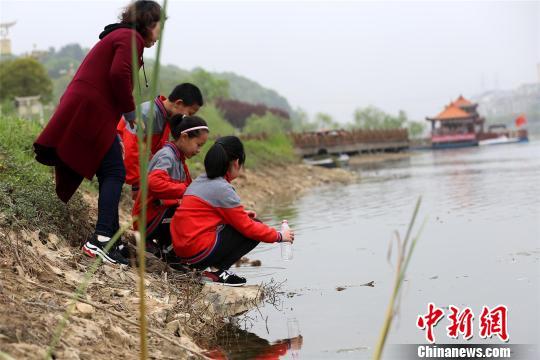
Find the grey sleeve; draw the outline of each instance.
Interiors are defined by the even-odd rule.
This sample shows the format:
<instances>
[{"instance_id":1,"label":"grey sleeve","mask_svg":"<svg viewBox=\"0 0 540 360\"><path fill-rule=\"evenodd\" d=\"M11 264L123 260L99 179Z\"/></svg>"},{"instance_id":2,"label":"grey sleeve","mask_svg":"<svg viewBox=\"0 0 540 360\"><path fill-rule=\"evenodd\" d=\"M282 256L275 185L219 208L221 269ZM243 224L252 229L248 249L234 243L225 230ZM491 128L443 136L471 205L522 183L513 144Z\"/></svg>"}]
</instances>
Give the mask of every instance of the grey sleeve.
<instances>
[{"instance_id":1,"label":"grey sleeve","mask_svg":"<svg viewBox=\"0 0 540 360\"><path fill-rule=\"evenodd\" d=\"M148 103L144 103L141 105L141 109L142 121L144 125L144 132L146 135L146 130L148 126L148 117L149 107L150 107Z\"/></svg>"},{"instance_id":2,"label":"grey sleeve","mask_svg":"<svg viewBox=\"0 0 540 360\"><path fill-rule=\"evenodd\" d=\"M149 104L150 103L146 102L140 105L141 111L142 121L144 125L143 129L144 135L146 135L146 131L145 130L148 124L148 116ZM126 113L122 114L127 122L136 120L136 110ZM131 132L136 132L136 129Z\"/></svg>"},{"instance_id":3,"label":"grey sleeve","mask_svg":"<svg viewBox=\"0 0 540 360\"><path fill-rule=\"evenodd\" d=\"M171 177L172 175L174 165L173 160L166 152L162 151L159 151L152 159L151 164L149 164L149 171L158 170L162 170L167 171L167 172Z\"/></svg>"}]
</instances>

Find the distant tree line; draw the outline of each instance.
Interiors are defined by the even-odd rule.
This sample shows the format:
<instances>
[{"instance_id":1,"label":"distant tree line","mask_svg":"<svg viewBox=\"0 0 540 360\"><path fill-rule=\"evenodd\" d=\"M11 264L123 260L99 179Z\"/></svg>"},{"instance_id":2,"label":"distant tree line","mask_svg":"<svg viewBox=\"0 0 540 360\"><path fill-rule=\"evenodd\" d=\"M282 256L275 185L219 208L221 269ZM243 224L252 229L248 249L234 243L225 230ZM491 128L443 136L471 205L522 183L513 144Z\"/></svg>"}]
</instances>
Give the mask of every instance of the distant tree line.
<instances>
[{"instance_id":1,"label":"distant tree line","mask_svg":"<svg viewBox=\"0 0 540 360\"><path fill-rule=\"evenodd\" d=\"M207 103L235 128L251 133L257 133L263 130L268 132L283 131L307 131L341 129L390 129L407 128L411 138L422 136L425 128L424 122L411 121L401 109L396 116L385 112L374 106L355 109L352 122L343 123L334 120L330 114L318 113L311 118L301 109L291 110L287 100L272 90L266 89L249 79L230 73L215 74L198 67L189 72L173 65L162 65L158 82L158 92L165 95L179 82L192 82L200 88ZM57 51L53 48L35 54L37 59L26 57L10 59L0 61L0 99L3 105L12 101L14 96L25 96L40 95L43 103L57 103L73 74L68 71L77 69L88 50L82 48L77 44L68 44ZM147 79L152 80L153 60L146 60ZM149 89L142 87L143 97L148 100L156 95L149 93ZM141 84L145 84L141 71ZM233 91L235 97L231 99L231 88ZM283 106L272 106L268 104L279 104Z\"/></svg>"},{"instance_id":2,"label":"distant tree line","mask_svg":"<svg viewBox=\"0 0 540 360\"><path fill-rule=\"evenodd\" d=\"M311 120L306 112L301 109L297 109L292 117L292 126L294 131L299 132L307 131L328 130L344 129L348 130L361 129L367 130L388 129L396 129L407 128L412 139L423 135L425 125L423 122L413 121L409 119L405 111L400 110L397 116L387 113L380 109L374 106L367 106L369 107L359 108L354 111L352 122L342 123L335 121L330 114L322 113L316 113Z\"/></svg>"},{"instance_id":3,"label":"distant tree line","mask_svg":"<svg viewBox=\"0 0 540 360\"><path fill-rule=\"evenodd\" d=\"M268 112L280 118L289 120L290 118L289 114L284 110L276 108L271 108L261 104L256 104L256 105L236 100L221 98L216 101L217 107L222 111L225 118L228 121L236 128L244 128L248 119L253 115L261 117L265 115Z\"/></svg>"}]
</instances>

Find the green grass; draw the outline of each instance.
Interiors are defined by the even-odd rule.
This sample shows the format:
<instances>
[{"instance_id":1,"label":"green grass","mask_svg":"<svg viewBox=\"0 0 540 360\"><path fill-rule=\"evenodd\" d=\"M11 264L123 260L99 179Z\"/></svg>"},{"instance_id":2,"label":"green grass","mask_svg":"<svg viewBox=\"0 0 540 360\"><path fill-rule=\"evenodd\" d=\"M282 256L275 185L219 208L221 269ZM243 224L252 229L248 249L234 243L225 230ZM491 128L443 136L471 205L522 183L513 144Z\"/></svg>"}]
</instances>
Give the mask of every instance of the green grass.
<instances>
[{"instance_id":1,"label":"green grass","mask_svg":"<svg viewBox=\"0 0 540 360\"><path fill-rule=\"evenodd\" d=\"M259 169L270 166L280 166L299 162L299 158L295 155L292 141L283 132L275 132L264 140L243 140L247 157L246 164L247 169ZM220 111L211 103L204 105L197 115L201 117L207 121L210 131L209 139L198 155L188 161L188 164L193 178L204 171L204 157L208 150L214 143L215 139L220 136L235 135L241 135L230 123L226 121Z\"/></svg>"},{"instance_id":2,"label":"green grass","mask_svg":"<svg viewBox=\"0 0 540 360\"><path fill-rule=\"evenodd\" d=\"M248 140L243 142L245 147L246 157L246 168L251 169L259 169L270 166L281 166L298 162L299 158L295 155L292 141L284 134L275 134L264 140Z\"/></svg>"},{"instance_id":3,"label":"green grass","mask_svg":"<svg viewBox=\"0 0 540 360\"><path fill-rule=\"evenodd\" d=\"M78 192L67 205L58 200L54 187L53 169L42 165L35 161L32 146L33 142L41 130L41 126L37 123L10 117L0 116L0 211L3 215L0 225L4 225L18 229L40 230L45 233L53 232L73 242L81 240L91 229L88 219L88 208Z\"/></svg>"},{"instance_id":4,"label":"green grass","mask_svg":"<svg viewBox=\"0 0 540 360\"><path fill-rule=\"evenodd\" d=\"M270 166L282 166L299 162L299 158L294 152L294 148L290 139L284 134L276 134L264 140L243 140L246 154L246 168L252 170L263 169ZM211 138L207 142L199 154L188 161L190 172L193 178L204 172L204 157L208 150L214 143L215 140Z\"/></svg>"}]
</instances>

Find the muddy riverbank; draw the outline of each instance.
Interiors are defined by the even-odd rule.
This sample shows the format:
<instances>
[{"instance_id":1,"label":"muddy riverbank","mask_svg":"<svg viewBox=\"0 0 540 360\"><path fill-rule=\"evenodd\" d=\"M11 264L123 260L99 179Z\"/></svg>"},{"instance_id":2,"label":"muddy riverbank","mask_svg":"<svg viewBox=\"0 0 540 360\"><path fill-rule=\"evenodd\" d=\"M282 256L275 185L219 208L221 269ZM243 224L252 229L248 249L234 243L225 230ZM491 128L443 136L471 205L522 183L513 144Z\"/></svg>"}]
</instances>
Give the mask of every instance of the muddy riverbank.
<instances>
[{"instance_id":1,"label":"muddy riverbank","mask_svg":"<svg viewBox=\"0 0 540 360\"><path fill-rule=\"evenodd\" d=\"M92 265L92 260L84 256L73 243L84 239L63 239L61 235L21 229L16 230L7 224L2 224L0 231L0 349L15 358L42 359L53 337L54 330L62 317L74 291ZM264 298L273 289L257 286L247 286L240 289L206 286L201 286L194 278L172 271L157 260L149 258L145 277L149 332L149 349L153 357L166 359L201 355L205 351L196 344L202 333L207 337L219 331L226 318L245 311ZM137 358L139 353L138 316L139 299L136 284L138 276L134 268L102 265L88 286L87 294L76 306L54 352L57 358L67 359L96 358ZM348 183L356 180L356 175L341 169L321 169L303 165L293 165L286 168L271 168L266 171L247 171L233 183L248 208L258 209L275 197L292 197L299 196L316 186L328 183ZM96 194L86 193L82 196L89 206L88 221L94 222L97 212ZM124 223L129 221L129 201L124 201L121 218Z\"/></svg>"}]
</instances>

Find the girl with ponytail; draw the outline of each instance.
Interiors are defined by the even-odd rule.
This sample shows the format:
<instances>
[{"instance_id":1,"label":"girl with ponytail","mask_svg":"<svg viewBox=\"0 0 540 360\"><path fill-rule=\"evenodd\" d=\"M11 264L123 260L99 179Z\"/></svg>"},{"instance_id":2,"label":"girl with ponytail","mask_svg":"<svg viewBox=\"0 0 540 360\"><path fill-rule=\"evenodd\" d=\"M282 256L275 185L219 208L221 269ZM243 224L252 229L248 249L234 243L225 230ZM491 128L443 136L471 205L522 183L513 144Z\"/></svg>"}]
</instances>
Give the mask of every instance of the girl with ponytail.
<instances>
[{"instance_id":1,"label":"girl with ponytail","mask_svg":"<svg viewBox=\"0 0 540 360\"><path fill-rule=\"evenodd\" d=\"M211 268L203 273L205 280L216 283L231 286L243 286L247 280L228 271L232 265L262 242L270 243L286 241L293 243L295 234L289 230L279 232L255 219L256 214L251 211L246 211L240 202L239 197L230 183L239 175L246 158L242 142L236 136L227 136L218 139L205 156L204 162L206 173L194 180L185 193L179 208L174 214L171 224L171 232L174 251L183 263L200 270Z\"/></svg>"},{"instance_id":2,"label":"girl with ponytail","mask_svg":"<svg viewBox=\"0 0 540 360\"><path fill-rule=\"evenodd\" d=\"M152 158L148 167L147 227L147 235L146 240L147 250L166 261L174 268L181 267L172 251L170 230L169 229L171 218L180 203L186 189L192 181L189 171L185 161L198 153L207 140L209 131L207 124L202 118L195 116L186 116L178 114L170 118L171 133L174 141L166 143ZM141 194L137 195L132 215L137 217L141 211ZM133 225L137 230L137 222Z\"/></svg>"}]
</instances>

